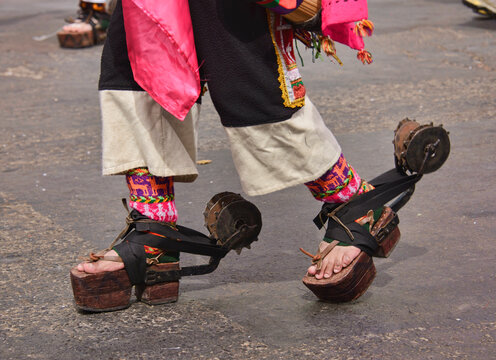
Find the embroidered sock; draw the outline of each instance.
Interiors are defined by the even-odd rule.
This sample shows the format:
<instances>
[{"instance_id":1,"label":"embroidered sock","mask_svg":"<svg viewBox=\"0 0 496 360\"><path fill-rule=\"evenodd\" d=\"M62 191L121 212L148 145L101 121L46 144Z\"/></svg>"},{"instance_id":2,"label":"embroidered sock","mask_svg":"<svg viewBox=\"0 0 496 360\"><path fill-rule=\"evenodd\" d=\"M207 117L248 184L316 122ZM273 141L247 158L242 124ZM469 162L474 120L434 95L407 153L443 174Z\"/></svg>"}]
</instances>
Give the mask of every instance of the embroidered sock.
<instances>
[{"instance_id":1,"label":"embroidered sock","mask_svg":"<svg viewBox=\"0 0 496 360\"><path fill-rule=\"evenodd\" d=\"M152 175L147 168L136 168L126 173L126 180L130 193L130 199L129 206L145 216L153 220L167 223L173 226L176 224L178 215L174 199L174 186L173 177L160 177ZM144 248L148 258L156 258L160 263L178 261L179 253L175 252L165 252L159 249L144 245Z\"/></svg>"},{"instance_id":2,"label":"embroidered sock","mask_svg":"<svg viewBox=\"0 0 496 360\"><path fill-rule=\"evenodd\" d=\"M342 203L348 201L356 192L358 190L360 194L370 190L374 187L364 181L360 188L361 180L358 174L347 162L342 153L338 160L329 170L316 180L305 183L314 197L318 200L329 203Z\"/></svg>"},{"instance_id":3,"label":"embroidered sock","mask_svg":"<svg viewBox=\"0 0 496 360\"><path fill-rule=\"evenodd\" d=\"M343 203L349 201L358 190L360 195L375 188L366 182L362 182L358 174L347 162L342 153L336 163L336 164L319 178L305 184L309 189L312 194L317 200L329 203ZM366 215L356 220L359 224L366 216ZM348 244L340 241L339 246L347 246ZM324 238L324 241L331 242L333 239Z\"/></svg>"}]
</instances>

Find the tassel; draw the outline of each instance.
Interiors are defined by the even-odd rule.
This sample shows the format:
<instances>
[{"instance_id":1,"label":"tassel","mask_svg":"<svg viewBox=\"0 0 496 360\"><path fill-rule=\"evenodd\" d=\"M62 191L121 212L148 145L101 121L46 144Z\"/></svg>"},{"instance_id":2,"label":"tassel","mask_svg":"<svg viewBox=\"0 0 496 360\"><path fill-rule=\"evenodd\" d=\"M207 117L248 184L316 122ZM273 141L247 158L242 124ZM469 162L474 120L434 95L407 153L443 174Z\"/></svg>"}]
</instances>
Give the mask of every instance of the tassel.
<instances>
[{"instance_id":1,"label":"tassel","mask_svg":"<svg viewBox=\"0 0 496 360\"><path fill-rule=\"evenodd\" d=\"M312 46L311 34L307 31L300 29L296 29L294 32L294 34L295 38L303 43L307 48L311 48Z\"/></svg>"},{"instance_id":2,"label":"tassel","mask_svg":"<svg viewBox=\"0 0 496 360\"><path fill-rule=\"evenodd\" d=\"M373 32L374 28L374 24L369 20L365 19L356 23L356 25L354 29L354 33L358 36L362 37L371 36Z\"/></svg>"},{"instance_id":3,"label":"tassel","mask_svg":"<svg viewBox=\"0 0 496 360\"><path fill-rule=\"evenodd\" d=\"M328 36L324 36L326 37L321 37L320 41L321 43L321 48L324 53L329 56L331 56L341 65L343 65L341 61L337 55L333 40Z\"/></svg>"},{"instance_id":4,"label":"tassel","mask_svg":"<svg viewBox=\"0 0 496 360\"><path fill-rule=\"evenodd\" d=\"M373 61L371 53L365 50L360 50L357 55L357 58L364 64L371 64Z\"/></svg>"}]
</instances>

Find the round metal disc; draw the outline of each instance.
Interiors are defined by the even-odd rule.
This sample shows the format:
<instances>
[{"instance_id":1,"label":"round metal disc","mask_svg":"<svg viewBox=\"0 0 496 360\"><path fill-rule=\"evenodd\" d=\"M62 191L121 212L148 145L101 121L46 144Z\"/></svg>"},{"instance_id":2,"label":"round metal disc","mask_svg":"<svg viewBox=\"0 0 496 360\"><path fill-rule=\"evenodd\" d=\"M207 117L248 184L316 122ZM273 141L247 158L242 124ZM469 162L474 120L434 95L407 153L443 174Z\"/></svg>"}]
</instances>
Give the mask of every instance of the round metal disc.
<instances>
[{"instance_id":1,"label":"round metal disc","mask_svg":"<svg viewBox=\"0 0 496 360\"><path fill-rule=\"evenodd\" d=\"M217 239L217 234L216 227L218 215L223 207L230 203L230 202L242 200L243 198L238 194L230 192L223 192L215 195L212 198L207 204L205 211L204 210L205 225L209 231L213 238Z\"/></svg>"},{"instance_id":2,"label":"round metal disc","mask_svg":"<svg viewBox=\"0 0 496 360\"><path fill-rule=\"evenodd\" d=\"M404 154L408 169L413 172L417 172L420 170L425 157L426 151L429 145L437 144L435 151L426 161L423 171L425 173L433 172L440 168L448 158L450 151L450 142L448 134L446 130L439 126L427 126L417 130L407 145L406 153Z\"/></svg>"},{"instance_id":3,"label":"round metal disc","mask_svg":"<svg viewBox=\"0 0 496 360\"><path fill-rule=\"evenodd\" d=\"M242 199L228 204L222 208L218 215L216 223L216 232L217 238L220 243L225 244L226 240L228 239L245 225L247 226L243 235L236 244L228 244L232 248L239 248L248 246L252 242L256 240L261 230L262 224L261 214L257 207L252 203Z\"/></svg>"},{"instance_id":4,"label":"round metal disc","mask_svg":"<svg viewBox=\"0 0 496 360\"><path fill-rule=\"evenodd\" d=\"M237 195L238 197L242 197L238 194L236 194L232 192L222 192L213 196L209 202L207 204L206 211L208 211L212 208L213 208L216 203L221 199L227 196Z\"/></svg>"}]
</instances>

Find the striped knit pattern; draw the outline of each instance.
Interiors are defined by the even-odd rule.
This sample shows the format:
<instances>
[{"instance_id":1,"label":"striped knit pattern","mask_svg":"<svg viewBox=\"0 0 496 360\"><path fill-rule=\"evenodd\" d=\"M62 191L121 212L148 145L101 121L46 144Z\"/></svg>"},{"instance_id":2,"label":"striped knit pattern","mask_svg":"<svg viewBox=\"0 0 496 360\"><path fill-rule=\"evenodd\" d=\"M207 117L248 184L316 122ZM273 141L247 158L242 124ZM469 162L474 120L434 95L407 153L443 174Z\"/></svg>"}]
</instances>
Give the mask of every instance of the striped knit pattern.
<instances>
[{"instance_id":1,"label":"striped knit pattern","mask_svg":"<svg viewBox=\"0 0 496 360\"><path fill-rule=\"evenodd\" d=\"M174 199L174 195L159 196L153 197L155 196L144 196L130 195L130 201L142 203L153 204L168 202L173 201Z\"/></svg>"},{"instance_id":2,"label":"striped knit pattern","mask_svg":"<svg viewBox=\"0 0 496 360\"><path fill-rule=\"evenodd\" d=\"M361 179L357 173L347 162L342 153L336 163L336 164L319 178L305 184L309 189L312 194L317 200L329 203L342 203L348 201L358 190L360 194L374 188L371 185L366 183L361 184Z\"/></svg>"},{"instance_id":3,"label":"striped knit pattern","mask_svg":"<svg viewBox=\"0 0 496 360\"><path fill-rule=\"evenodd\" d=\"M148 169L146 168L134 168L136 169L132 169L127 172L127 175L148 176L152 176Z\"/></svg>"},{"instance_id":4,"label":"striped knit pattern","mask_svg":"<svg viewBox=\"0 0 496 360\"><path fill-rule=\"evenodd\" d=\"M159 177L151 175L146 169L136 169L126 175L126 179L130 194L130 201L148 204L153 204L169 202L174 200L173 177Z\"/></svg>"},{"instance_id":5,"label":"striped knit pattern","mask_svg":"<svg viewBox=\"0 0 496 360\"><path fill-rule=\"evenodd\" d=\"M161 177L155 176L149 173L148 169L144 168L130 170L126 175L126 179L130 194L130 199L129 206L148 218L157 221L173 224L177 223L177 210L175 206L173 179L172 177ZM144 245L145 251L149 256L155 256L161 254L162 250ZM177 261L178 253L170 254Z\"/></svg>"},{"instance_id":6,"label":"striped knit pattern","mask_svg":"<svg viewBox=\"0 0 496 360\"><path fill-rule=\"evenodd\" d=\"M319 178L313 181L305 183L314 197L321 201L325 201L326 198L333 195L341 190L348 185L353 176L353 172L351 171L346 160L342 153L337 162L325 173Z\"/></svg>"},{"instance_id":7,"label":"striped knit pattern","mask_svg":"<svg viewBox=\"0 0 496 360\"><path fill-rule=\"evenodd\" d=\"M314 181L306 183L305 184L309 189L314 197L318 200L328 203L343 203L349 201L357 192L361 194L374 189L374 187L361 179L358 174L346 161L342 153L335 165L319 178ZM349 246L350 244L343 242L339 242L338 246ZM324 237L323 240L329 243L334 240ZM363 217L355 220L358 224ZM376 211L382 213L382 207Z\"/></svg>"}]
</instances>

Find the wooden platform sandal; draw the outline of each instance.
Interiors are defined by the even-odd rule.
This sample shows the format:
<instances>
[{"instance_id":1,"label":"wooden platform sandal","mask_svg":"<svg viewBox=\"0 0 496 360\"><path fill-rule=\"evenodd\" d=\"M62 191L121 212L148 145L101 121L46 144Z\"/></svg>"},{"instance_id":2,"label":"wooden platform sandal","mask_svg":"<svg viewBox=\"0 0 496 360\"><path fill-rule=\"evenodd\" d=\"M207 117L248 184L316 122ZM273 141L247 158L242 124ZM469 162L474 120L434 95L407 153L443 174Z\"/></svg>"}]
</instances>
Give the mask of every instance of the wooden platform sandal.
<instances>
[{"instance_id":1,"label":"wooden platform sandal","mask_svg":"<svg viewBox=\"0 0 496 360\"><path fill-rule=\"evenodd\" d=\"M331 275L330 278L317 279L313 276L308 274L303 277L303 282L319 299L332 302L346 302L354 300L360 297L368 288L372 283L376 274L376 269L371 256L370 256L363 250L348 266L342 269L339 273ZM400 231L398 226L399 220L397 216L390 207L385 207L379 211L380 217L374 217L378 212L369 211L368 215L359 222L374 238L378 245L372 256L377 257L388 257L391 253L399 241L400 237ZM330 242L323 241L319 244L319 248L316 255L312 255L301 249L306 254L312 257L312 263L319 271L322 264L322 260L330 253L332 249L341 242L334 240Z\"/></svg>"},{"instance_id":2,"label":"wooden platform sandal","mask_svg":"<svg viewBox=\"0 0 496 360\"><path fill-rule=\"evenodd\" d=\"M362 251L351 264L329 278L318 279L308 274L303 277L303 283L321 300L335 302L345 302L355 300L365 293L375 278L376 272L372 257L388 257L400 239L399 220L396 214L409 200L414 192L416 183L426 174L438 170L447 159L450 151L450 144L448 133L442 126L422 125L413 120L404 119L398 123L393 142L395 153L395 167L370 181L374 189L363 194L353 196L348 202L341 204L324 204L314 222L319 229L327 225L325 237L326 241L322 242L316 255L306 254L312 256L312 262L319 268L323 258L338 244L343 243L357 247ZM388 207L384 205L393 201ZM375 211L369 209L380 209Z\"/></svg>"},{"instance_id":3,"label":"wooden platform sandal","mask_svg":"<svg viewBox=\"0 0 496 360\"><path fill-rule=\"evenodd\" d=\"M124 268L116 271L91 274L79 271L75 266L70 272L71 283L73 290L76 307L81 310L91 312L113 311L125 309L131 305L132 285L127 272ZM173 262L171 263L159 263L153 264L149 263L147 267L147 274L145 283L135 285L135 293L137 300L152 305L158 305L177 301L179 289L179 280L156 283L151 282L157 273L167 273L180 270L179 262ZM100 260L114 261L123 262L120 257L99 256L95 261Z\"/></svg>"},{"instance_id":4,"label":"wooden platform sandal","mask_svg":"<svg viewBox=\"0 0 496 360\"><path fill-rule=\"evenodd\" d=\"M256 206L242 198L239 194L225 192L216 195L210 200L204 213L205 224L211 235L207 236L195 230L178 225L173 226L149 219L135 210L129 211L126 220L126 226L110 246L99 254L90 254L88 261L106 260L124 262L124 269L93 274L78 271L77 267L71 268L70 275L76 307L81 310L92 312L112 311L127 308L131 303L132 289L134 285L137 300L152 305L174 302L178 299L179 279L184 276L199 275L210 273L216 269L221 259L232 249L240 253L242 248L249 248L252 242L256 241L262 225L260 212ZM144 245L159 249L165 252L186 252L210 257L208 264L180 267L178 262L160 263L160 254L152 259L146 257ZM115 250L119 256L104 255L111 249ZM123 204L128 208L124 199Z\"/></svg>"}]
</instances>

